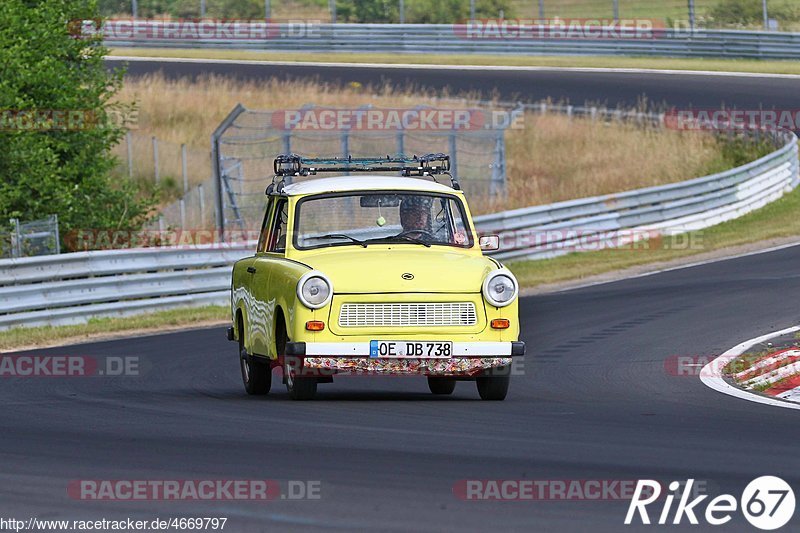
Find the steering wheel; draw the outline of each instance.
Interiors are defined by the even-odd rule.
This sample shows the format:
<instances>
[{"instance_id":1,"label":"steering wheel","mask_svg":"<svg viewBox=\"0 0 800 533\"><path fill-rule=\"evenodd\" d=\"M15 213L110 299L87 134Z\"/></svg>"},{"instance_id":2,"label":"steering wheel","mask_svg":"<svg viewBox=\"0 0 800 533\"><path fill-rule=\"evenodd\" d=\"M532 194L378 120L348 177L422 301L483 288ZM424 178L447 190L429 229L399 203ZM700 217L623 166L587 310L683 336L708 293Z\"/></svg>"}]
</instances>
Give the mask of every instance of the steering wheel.
<instances>
[{"instance_id":1,"label":"steering wheel","mask_svg":"<svg viewBox=\"0 0 800 533\"><path fill-rule=\"evenodd\" d=\"M410 236L412 234L416 234L420 236L424 236L428 237L432 240L436 240L436 236L431 232L427 230L419 229L413 229L411 230L407 230L400 233L395 236L396 237Z\"/></svg>"}]
</instances>

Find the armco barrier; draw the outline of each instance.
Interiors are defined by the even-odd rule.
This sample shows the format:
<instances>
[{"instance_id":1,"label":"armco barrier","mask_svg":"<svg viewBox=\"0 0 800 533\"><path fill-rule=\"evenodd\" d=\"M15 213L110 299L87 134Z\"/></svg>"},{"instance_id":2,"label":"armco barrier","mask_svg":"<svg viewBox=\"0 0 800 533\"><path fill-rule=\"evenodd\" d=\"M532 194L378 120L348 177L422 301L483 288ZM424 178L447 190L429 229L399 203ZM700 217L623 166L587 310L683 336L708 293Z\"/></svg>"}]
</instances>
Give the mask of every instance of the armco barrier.
<instances>
[{"instance_id":1,"label":"armco barrier","mask_svg":"<svg viewBox=\"0 0 800 533\"><path fill-rule=\"evenodd\" d=\"M304 23L239 23L239 37L233 35L229 23L221 22L218 29L207 29L207 34L214 36L204 38L201 31L193 38L182 37L180 31L170 31L168 27L173 22L136 20L136 32L127 21L125 31L105 30L107 45L116 47L237 49L270 51L367 53L374 52L409 53L535 55L542 54L752 58L763 59L800 59L800 33L724 30L655 29L644 35L633 30L610 33L614 37L600 38L560 36L545 28L544 34L535 26L526 29L522 37L512 32L496 35L487 30L475 33L464 24L336 24L308 22Z\"/></svg>"},{"instance_id":2,"label":"armco barrier","mask_svg":"<svg viewBox=\"0 0 800 533\"><path fill-rule=\"evenodd\" d=\"M81 322L91 317L118 316L184 306L228 303L231 265L238 259L252 254L255 242L245 244L205 246L190 248L151 248L89 252L0 260L0 329L16 326L54 325ZM542 259L578 249L587 235L624 236L630 230L646 230L648 235L696 230L740 216L778 198L798 185L798 138L792 133L775 133L785 145L772 154L733 170L684 182L482 216L474 219L479 233L498 233L506 246L495 256L502 259Z\"/></svg>"}]
</instances>

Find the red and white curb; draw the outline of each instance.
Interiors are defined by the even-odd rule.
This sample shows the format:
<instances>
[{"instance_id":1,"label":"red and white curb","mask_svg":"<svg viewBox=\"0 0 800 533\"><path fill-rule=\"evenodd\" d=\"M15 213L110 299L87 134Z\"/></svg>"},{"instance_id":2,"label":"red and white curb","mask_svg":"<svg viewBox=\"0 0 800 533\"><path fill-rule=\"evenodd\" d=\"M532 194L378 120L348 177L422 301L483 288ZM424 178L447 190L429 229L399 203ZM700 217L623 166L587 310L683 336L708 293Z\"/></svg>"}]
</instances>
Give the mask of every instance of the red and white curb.
<instances>
[{"instance_id":1,"label":"red and white curb","mask_svg":"<svg viewBox=\"0 0 800 533\"><path fill-rule=\"evenodd\" d=\"M791 349L769 355L756 362L754 366L736 375L745 380L742 385L752 387L774 384L781 381L779 386L767 388L767 391L774 389L774 394L760 395L732 385L723 379L720 370L745 352L751 347L777 337L800 331L800 325L771 333L743 342L727 351L707 364L700 373L700 379L707 386L715 390L744 400L792 409L800 409L800 350ZM779 366L788 357L798 357L797 362L790 362L784 366Z\"/></svg>"}]
</instances>

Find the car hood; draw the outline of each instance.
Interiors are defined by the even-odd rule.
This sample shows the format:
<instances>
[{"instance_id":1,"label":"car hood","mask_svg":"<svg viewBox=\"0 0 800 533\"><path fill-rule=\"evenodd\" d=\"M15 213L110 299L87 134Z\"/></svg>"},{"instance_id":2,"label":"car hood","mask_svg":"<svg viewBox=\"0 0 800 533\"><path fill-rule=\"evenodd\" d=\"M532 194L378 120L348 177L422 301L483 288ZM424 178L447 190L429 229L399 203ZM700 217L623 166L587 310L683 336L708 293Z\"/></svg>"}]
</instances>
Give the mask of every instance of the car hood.
<instances>
[{"instance_id":1,"label":"car hood","mask_svg":"<svg viewBox=\"0 0 800 533\"><path fill-rule=\"evenodd\" d=\"M481 291L483 280L489 272L498 268L494 261L476 253L441 247L383 247L371 246L365 249L328 249L303 256L302 262L323 273L331 279L336 294L417 292L436 293L476 293Z\"/></svg>"}]
</instances>

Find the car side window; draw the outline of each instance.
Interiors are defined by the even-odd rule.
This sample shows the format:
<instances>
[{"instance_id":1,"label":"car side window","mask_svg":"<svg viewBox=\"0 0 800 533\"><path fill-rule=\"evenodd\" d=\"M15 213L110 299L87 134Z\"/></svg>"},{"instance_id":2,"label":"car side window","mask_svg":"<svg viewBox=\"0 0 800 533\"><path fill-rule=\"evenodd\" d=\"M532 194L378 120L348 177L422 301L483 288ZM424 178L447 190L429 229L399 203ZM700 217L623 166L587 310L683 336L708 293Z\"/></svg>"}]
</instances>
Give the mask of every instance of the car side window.
<instances>
[{"instance_id":1,"label":"car side window","mask_svg":"<svg viewBox=\"0 0 800 533\"><path fill-rule=\"evenodd\" d=\"M288 202L285 200L279 200L273 212L273 216L272 229L267 250L268 252L285 253L287 236L288 214Z\"/></svg>"},{"instance_id":2,"label":"car side window","mask_svg":"<svg viewBox=\"0 0 800 533\"><path fill-rule=\"evenodd\" d=\"M267 204L263 221L259 236L259 239L257 247L257 252L263 252L267 251L267 243L268 243L271 226L273 201L270 199Z\"/></svg>"}]
</instances>

